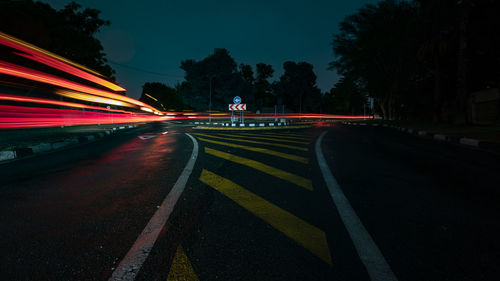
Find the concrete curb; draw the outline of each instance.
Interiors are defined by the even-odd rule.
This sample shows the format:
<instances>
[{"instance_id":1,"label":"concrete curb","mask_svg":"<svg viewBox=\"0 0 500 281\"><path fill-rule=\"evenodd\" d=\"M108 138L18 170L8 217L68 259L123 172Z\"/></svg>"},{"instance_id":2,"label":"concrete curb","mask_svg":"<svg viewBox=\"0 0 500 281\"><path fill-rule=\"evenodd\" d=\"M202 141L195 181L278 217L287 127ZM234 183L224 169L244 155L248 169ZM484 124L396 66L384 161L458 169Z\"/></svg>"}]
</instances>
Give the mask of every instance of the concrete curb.
<instances>
[{"instance_id":1,"label":"concrete curb","mask_svg":"<svg viewBox=\"0 0 500 281\"><path fill-rule=\"evenodd\" d=\"M218 122L191 122L191 124L197 125L199 126L196 127L200 127L199 125L206 125L202 127L234 127L232 128L239 127L273 127L290 126L290 124L285 122L279 122L257 123L240 123Z\"/></svg>"},{"instance_id":2,"label":"concrete curb","mask_svg":"<svg viewBox=\"0 0 500 281\"><path fill-rule=\"evenodd\" d=\"M109 135L113 134L119 130L122 130L128 128L134 128L138 125L130 125L126 126L115 127L105 131L92 134L84 136L73 137L51 142L44 142L37 144L31 145L24 147L17 147L11 150L0 151L0 164L5 161L10 161L29 156L42 153L46 153L64 149L78 144L88 143L92 142Z\"/></svg>"},{"instance_id":3,"label":"concrete curb","mask_svg":"<svg viewBox=\"0 0 500 281\"><path fill-rule=\"evenodd\" d=\"M463 137L463 138L452 136L447 135L439 133L430 133L426 131L420 130L416 130L411 128L399 127L394 125L371 123L373 124L367 124L373 127L385 127L395 129L399 131L404 132L421 137L430 138L436 141L443 142L453 143L467 146L471 147L491 149L492 148L500 148L499 144L484 141L477 139L467 138ZM347 125L361 125L365 123L347 122L342 122L342 124Z\"/></svg>"}]
</instances>

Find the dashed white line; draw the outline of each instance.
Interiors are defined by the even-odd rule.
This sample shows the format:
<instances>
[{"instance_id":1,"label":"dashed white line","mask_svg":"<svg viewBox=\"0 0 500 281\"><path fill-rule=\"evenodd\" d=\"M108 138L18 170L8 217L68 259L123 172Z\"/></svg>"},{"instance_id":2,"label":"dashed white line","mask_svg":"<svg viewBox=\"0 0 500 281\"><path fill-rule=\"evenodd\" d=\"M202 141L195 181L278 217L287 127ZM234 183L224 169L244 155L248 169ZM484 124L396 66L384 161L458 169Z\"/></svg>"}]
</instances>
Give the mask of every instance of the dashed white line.
<instances>
[{"instance_id":1,"label":"dashed white line","mask_svg":"<svg viewBox=\"0 0 500 281\"><path fill-rule=\"evenodd\" d=\"M367 271L372 281L398 281L378 247L373 240L371 236L365 228L344 194L337 181L332 174L328 165L323 155L321 147L321 141L327 132L325 131L320 136L316 142L315 147L317 159L319 166L328 189L341 218L352 240L357 252Z\"/></svg>"},{"instance_id":2,"label":"dashed white line","mask_svg":"<svg viewBox=\"0 0 500 281\"><path fill-rule=\"evenodd\" d=\"M108 281L127 280L134 280L142 265L149 254L161 230L164 226L173 210L175 205L183 191L189 177L192 172L194 165L198 156L198 144L195 138L186 133L186 134L193 142L194 147L190 158L180 176L172 189L148 223L126 255L119 264Z\"/></svg>"}]
</instances>

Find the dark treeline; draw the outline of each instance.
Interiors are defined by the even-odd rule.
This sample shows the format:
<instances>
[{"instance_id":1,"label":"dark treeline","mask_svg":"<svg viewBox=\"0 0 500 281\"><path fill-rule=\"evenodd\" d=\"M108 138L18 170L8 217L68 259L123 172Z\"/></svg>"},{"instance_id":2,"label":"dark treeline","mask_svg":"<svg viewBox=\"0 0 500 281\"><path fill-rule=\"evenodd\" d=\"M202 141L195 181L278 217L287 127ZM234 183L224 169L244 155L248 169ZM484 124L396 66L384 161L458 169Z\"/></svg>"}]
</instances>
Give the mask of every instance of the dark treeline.
<instances>
[{"instance_id":1,"label":"dark treeline","mask_svg":"<svg viewBox=\"0 0 500 281\"><path fill-rule=\"evenodd\" d=\"M498 19L500 10L500 1L490 0L438 0L404 1L384 0L375 5L366 5L355 14L346 17L340 25L340 32L333 38L333 49L337 59L331 63L331 68L336 70L344 77L326 97L334 106L347 105L359 111L367 96L374 98L376 112L387 119L423 120L441 122L468 123L471 118L469 102L472 92L498 87L500 82L500 23Z\"/></svg>"},{"instance_id":2,"label":"dark treeline","mask_svg":"<svg viewBox=\"0 0 500 281\"><path fill-rule=\"evenodd\" d=\"M191 109L199 111L205 111L209 109L210 97L213 110L226 111L234 96L240 96L247 105L247 110L258 111L273 111L275 104L281 110L285 108L290 111L299 112L316 112L320 110L321 98L321 93L316 84L316 77L311 64L304 62L297 63L288 61L283 64L284 72L278 81L271 82L275 70L270 64L259 63L254 66L243 64L238 65L226 49L215 49L214 53L199 61L189 59L181 62L181 67L185 72L185 81L173 88L161 83L145 83L141 100L154 105L158 103L145 94L158 98L171 109ZM168 101L179 100L180 96L185 104L179 107L179 103L175 102L175 107ZM150 87L154 84L162 87Z\"/></svg>"}]
</instances>

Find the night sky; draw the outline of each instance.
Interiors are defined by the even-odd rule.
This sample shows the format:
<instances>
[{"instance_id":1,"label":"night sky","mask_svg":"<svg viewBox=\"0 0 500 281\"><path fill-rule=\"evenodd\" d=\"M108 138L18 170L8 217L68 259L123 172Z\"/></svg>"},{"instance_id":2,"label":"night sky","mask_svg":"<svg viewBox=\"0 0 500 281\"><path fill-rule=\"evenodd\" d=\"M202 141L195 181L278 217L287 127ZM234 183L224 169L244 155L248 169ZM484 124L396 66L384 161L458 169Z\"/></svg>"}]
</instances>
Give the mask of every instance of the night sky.
<instances>
[{"instance_id":1,"label":"night sky","mask_svg":"<svg viewBox=\"0 0 500 281\"><path fill-rule=\"evenodd\" d=\"M139 98L144 82L163 82L173 86L178 82L183 81L184 71L179 68L181 60L190 59L200 60L212 53L214 48L226 48L238 64L243 63L252 65L255 72L255 64L261 62L272 64L275 71L273 79L278 79L283 72L282 67L284 61L305 61L313 64L318 84L322 91L328 91L339 78L335 72L327 70L328 63L334 59L331 43L333 34L338 31L338 24L347 15L354 13L364 4L377 2L368 0L334 1L330 0L298 1L294 0L280 1L261 0L243 1L226 0L220 1L190 0L144 0L140 1L130 0L115 1L89 0L75 0L84 7L95 8L102 11L101 18L111 21L111 26L103 28L98 37L102 42L111 65L116 71L117 82L126 88L128 96ZM67 0L47 0L52 7L59 9L71 1Z\"/></svg>"}]
</instances>

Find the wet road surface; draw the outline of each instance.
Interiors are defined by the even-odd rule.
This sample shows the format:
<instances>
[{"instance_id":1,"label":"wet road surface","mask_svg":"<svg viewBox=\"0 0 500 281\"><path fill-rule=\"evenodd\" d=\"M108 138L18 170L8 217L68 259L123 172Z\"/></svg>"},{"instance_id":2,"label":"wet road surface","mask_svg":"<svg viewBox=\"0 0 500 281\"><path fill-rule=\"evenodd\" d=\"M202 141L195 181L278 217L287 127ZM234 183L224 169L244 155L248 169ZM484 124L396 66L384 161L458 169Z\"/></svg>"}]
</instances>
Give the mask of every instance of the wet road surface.
<instances>
[{"instance_id":1,"label":"wet road surface","mask_svg":"<svg viewBox=\"0 0 500 281\"><path fill-rule=\"evenodd\" d=\"M145 259L134 271L135 280L391 280L497 280L500 245L496 237L500 235L499 208L499 157L485 152L428 141L384 128L335 126L297 130L230 132L192 130L188 127L165 123L147 126L76 148L0 165L1 262L0 271L7 280L106 280L110 277L170 192L191 157L194 145L187 133L193 137L199 148L194 167L183 191ZM321 145L322 155L334 181L346 200L339 203L319 166L316 145Z\"/></svg>"}]
</instances>

